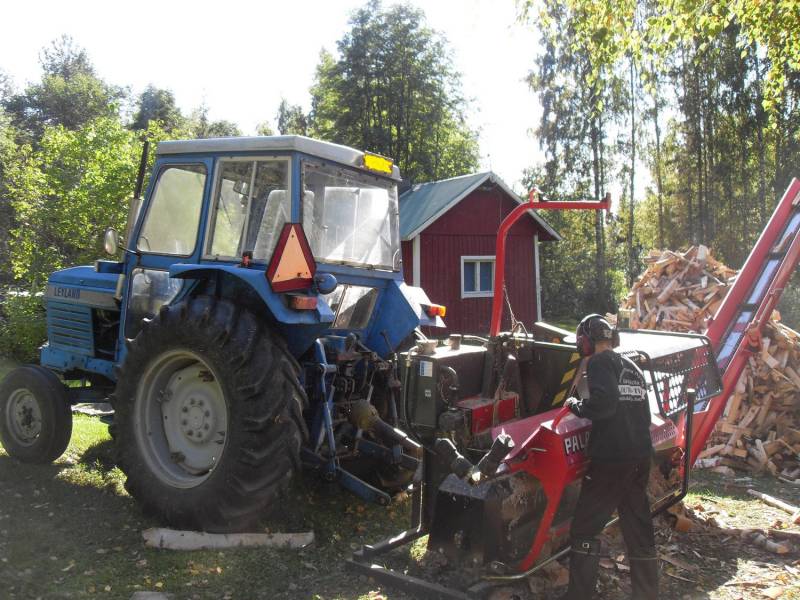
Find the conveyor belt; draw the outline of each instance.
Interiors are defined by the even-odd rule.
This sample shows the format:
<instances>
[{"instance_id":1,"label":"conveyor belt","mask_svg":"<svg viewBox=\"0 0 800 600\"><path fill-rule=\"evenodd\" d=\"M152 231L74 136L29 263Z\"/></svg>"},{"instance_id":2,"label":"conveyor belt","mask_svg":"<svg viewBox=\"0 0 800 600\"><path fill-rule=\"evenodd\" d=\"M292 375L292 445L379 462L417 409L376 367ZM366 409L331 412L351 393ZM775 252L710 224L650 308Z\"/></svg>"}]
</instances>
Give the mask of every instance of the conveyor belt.
<instances>
[{"instance_id":1,"label":"conveyor belt","mask_svg":"<svg viewBox=\"0 0 800 600\"><path fill-rule=\"evenodd\" d=\"M704 446L737 383L745 364L752 352L760 349L761 327L769 318L800 259L800 180L794 179L780 201L710 325L707 334L717 354L717 364L722 373L723 391L694 416L696 425L692 447L692 462Z\"/></svg>"}]
</instances>

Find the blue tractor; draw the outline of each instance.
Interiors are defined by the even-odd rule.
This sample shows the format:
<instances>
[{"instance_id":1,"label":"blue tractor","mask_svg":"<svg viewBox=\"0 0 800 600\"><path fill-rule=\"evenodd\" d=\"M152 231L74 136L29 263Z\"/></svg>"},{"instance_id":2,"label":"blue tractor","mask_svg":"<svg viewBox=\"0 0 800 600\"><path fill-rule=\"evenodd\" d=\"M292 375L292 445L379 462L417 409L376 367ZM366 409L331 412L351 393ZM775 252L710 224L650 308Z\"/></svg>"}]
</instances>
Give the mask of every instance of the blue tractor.
<instances>
[{"instance_id":1,"label":"blue tractor","mask_svg":"<svg viewBox=\"0 0 800 600\"><path fill-rule=\"evenodd\" d=\"M111 428L128 490L148 513L177 528L225 531L245 529L267 510L301 465L311 466L367 500L383 503L421 472L422 448L398 429L402 375L395 351L421 326L442 326L443 307L431 304L423 291L403 283L398 228L398 170L388 158L300 136L279 136L160 142L148 189L141 196L147 150L143 157L125 236L108 229L105 238L106 251L122 260L98 260L94 266L79 266L52 273L45 293L48 341L42 348L40 365L19 367L0 384L0 440L10 456L33 464L53 461L63 453L71 437L71 404L110 400L116 413Z\"/></svg>"}]
</instances>

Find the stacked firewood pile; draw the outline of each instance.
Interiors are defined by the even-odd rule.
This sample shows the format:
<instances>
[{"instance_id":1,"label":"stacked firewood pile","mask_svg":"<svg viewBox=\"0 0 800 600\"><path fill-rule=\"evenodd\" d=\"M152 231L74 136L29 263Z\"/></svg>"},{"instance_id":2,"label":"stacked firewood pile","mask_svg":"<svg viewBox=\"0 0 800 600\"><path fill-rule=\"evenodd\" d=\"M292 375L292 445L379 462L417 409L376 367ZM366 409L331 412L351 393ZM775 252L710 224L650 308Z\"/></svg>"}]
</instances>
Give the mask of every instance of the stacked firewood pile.
<instances>
[{"instance_id":1,"label":"stacked firewood pile","mask_svg":"<svg viewBox=\"0 0 800 600\"><path fill-rule=\"evenodd\" d=\"M731 470L751 472L768 472L785 480L800 483L800 334L782 324L777 310L764 328L761 353L751 356L726 409L697 464L731 474ZM736 276L736 272L713 258L703 245L691 247L687 252L652 251L645 261L648 266L621 305L621 309L630 309L630 327L685 332L705 332L707 320L714 315Z\"/></svg>"},{"instance_id":2,"label":"stacked firewood pile","mask_svg":"<svg viewBox=\"0 0 800 600\"><path fill-rule=\"evenodd\" d=\"M692 247L684 253L669 251L651 251L645 262L648 268L639 278L620 307L632 311L630 326L635 329L641 328L685 332L697 332L706 330L706 320L713 316L725 296L736 271L715 260L704 245Z\"/></svg>"},{"instance_id":3,"label":"stacked firewood pile","mask_svg":"<svg viewBox=\"0 0 800 600\"><path fill-rule=\"evenodd\" d=\"M729 469L757 472L766 471L785 480L800 483L800 334L780 323L775 317L763 328L762 352L751 357L729 401L724 414L698 461L698 466L707 466L729 474Z\"/></svg>"}]
</instances>

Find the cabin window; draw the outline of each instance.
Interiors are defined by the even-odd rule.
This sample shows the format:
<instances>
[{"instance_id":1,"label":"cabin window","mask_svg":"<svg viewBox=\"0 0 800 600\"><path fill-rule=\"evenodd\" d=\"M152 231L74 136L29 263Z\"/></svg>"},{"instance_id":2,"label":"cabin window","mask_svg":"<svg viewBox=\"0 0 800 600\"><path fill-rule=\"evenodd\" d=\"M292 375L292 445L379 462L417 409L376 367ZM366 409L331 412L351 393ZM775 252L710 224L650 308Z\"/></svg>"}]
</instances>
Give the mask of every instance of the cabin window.
<instances>
[{"instance_id":1,"label":"cabin window","mask_svg":"<svg viewBox=\"0 0 800 600\"><path fill-rule=\"evenodd\" d=\"M217 172L214 211L210 228L211 233L205 257L217 259L238 259L246 251L252 251L254 260L268 261L271 257L284 224L291 221L291 197L289 191L289 161L285 159L238 159L220 160Z\"/></svg>"},{"instance_id":2,"label":"cabin window","mask_svg":"<svg viewBox=\"0 0 800 600\"><path fill-rule=\"evenodd\" d=\"M194 252L203 198L206 176L206 168L201 164L196 165L174 165L164 168L159 175L137 243L137 249L141 252L189 257Z\"/></svg>"},{"instance_id":3,"label":"cabin window","mask_svg":"<svg viewBox=\"0 0 800 600\"><path fill-rule=\"evenodd\" d=\"M461 259L461 298L478 297L492 297L494 290L494 274L495 256L463 256Z\"/></svg>"}]
</instances>

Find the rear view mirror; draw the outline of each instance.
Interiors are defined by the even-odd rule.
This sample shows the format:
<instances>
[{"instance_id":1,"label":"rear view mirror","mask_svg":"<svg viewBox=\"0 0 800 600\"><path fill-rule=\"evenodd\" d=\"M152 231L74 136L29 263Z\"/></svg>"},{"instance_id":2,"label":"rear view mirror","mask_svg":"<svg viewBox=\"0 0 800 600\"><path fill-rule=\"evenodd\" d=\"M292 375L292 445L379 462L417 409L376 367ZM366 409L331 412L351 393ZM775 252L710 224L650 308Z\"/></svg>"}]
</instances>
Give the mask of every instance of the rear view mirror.
<instances>
[{"instance_id":1,"label":"rear view mirror","mask_svg":"<svg viewBox=\"0 0 800 600\"><path fill-rule=\"evenodd\" d=\"M120 245L120 238L119 234L116 229L110 227L105 230L104 235L104 249L107 254L111 255L115 255Z\"/></svg>"}]
</instances>

